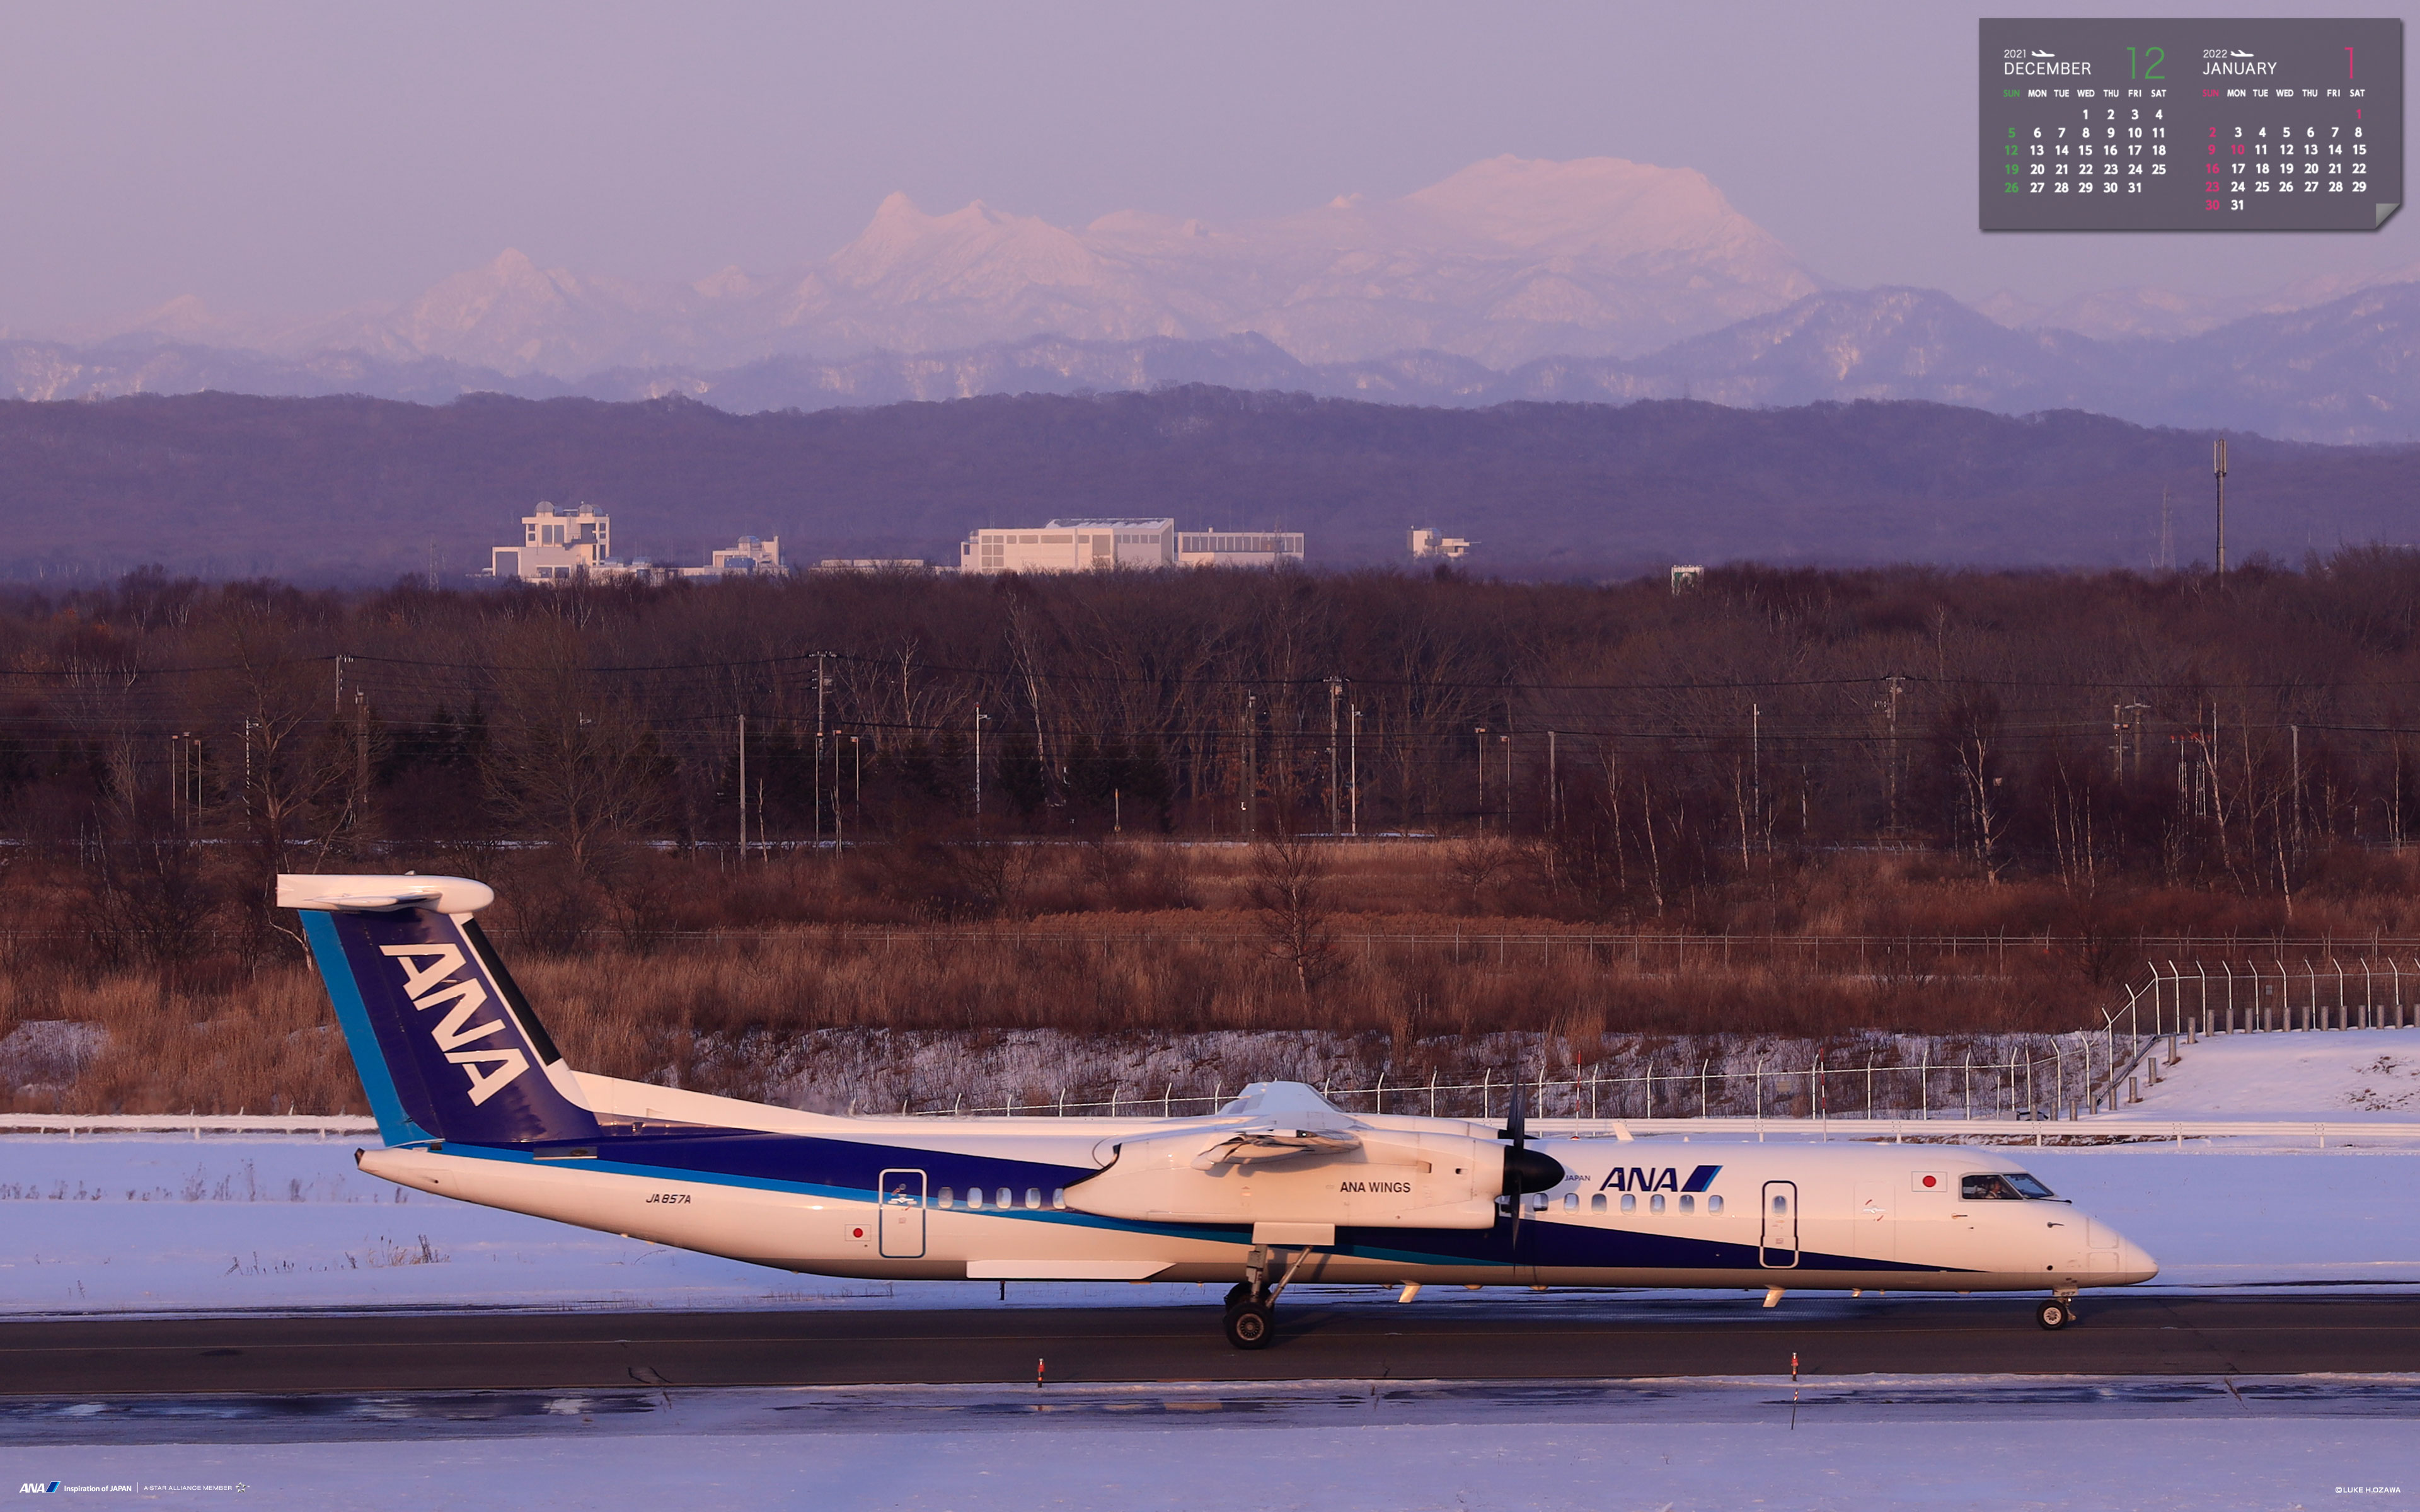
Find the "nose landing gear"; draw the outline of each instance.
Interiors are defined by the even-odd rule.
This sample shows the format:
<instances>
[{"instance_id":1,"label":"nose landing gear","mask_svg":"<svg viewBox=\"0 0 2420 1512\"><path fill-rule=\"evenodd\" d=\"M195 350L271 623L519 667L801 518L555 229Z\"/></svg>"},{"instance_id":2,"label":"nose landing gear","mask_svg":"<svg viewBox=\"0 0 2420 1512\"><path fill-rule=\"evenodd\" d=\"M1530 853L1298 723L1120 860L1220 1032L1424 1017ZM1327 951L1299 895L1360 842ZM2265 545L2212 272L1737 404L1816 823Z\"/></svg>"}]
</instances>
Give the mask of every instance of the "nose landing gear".
<instances>
[{"instance_id":1,"label":"nose landing gear","mask_svg":"<svg viewBox=\"0 0 2420 1512\"><path fill-rule=\"evenodd\" d=\"M2077 1316L2073 1304L2073 1294L2055 1295L2040 1304L2037 1309L2037 1322L2045 1331L2060 1331L2074 1321Z\"/></svg>"}]
</instances>

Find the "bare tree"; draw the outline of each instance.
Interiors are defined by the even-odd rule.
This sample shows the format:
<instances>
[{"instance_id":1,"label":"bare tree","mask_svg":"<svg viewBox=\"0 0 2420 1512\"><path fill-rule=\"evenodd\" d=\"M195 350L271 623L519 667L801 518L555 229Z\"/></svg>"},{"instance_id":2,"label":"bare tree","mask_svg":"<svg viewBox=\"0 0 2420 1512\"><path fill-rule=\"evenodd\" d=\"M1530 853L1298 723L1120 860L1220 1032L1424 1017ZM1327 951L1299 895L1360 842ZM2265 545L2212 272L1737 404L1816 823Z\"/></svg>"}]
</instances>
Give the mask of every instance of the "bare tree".
<instances>
[{"instance_id":1,"label":"bare tree","mask_svg":"<svg viewBox=\"0 0 2420 1512\"><path fill-rule=\"evenodd\" d=\"M1249 897L1259 913L1267 952L1295 972L1300 991L1306 997L1340 965L1330 927L1331 916L1327 884L1331 870L1321 846L1285 826L1254 841Z\"/></svg>"}]
</instances>

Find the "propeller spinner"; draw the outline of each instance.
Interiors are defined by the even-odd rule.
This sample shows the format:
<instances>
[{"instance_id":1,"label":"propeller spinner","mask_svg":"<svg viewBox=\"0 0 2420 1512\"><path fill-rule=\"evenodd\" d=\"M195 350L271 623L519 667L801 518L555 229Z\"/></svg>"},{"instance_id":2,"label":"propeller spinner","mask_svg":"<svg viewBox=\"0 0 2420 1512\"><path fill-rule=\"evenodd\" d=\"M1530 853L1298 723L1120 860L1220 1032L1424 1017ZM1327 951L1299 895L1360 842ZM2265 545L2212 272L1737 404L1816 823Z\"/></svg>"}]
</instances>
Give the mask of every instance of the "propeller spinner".
<instances>
[{"instance_id":1,"label":"propeller spinner","mask_svg":"<svg viewBox=\"0 0 2420 1512\"><path fill-rule=\"evenodd\" d=\"M1516 1082L1507 1125L1499 1134L1511 1146L1504 1155L1503 1195L1513 1197L1549 1190L1565 1180L1566 1169L1551 1156L1527 1149L1528 1136L1524 1091Z\"/></svg>"}]
</instances>

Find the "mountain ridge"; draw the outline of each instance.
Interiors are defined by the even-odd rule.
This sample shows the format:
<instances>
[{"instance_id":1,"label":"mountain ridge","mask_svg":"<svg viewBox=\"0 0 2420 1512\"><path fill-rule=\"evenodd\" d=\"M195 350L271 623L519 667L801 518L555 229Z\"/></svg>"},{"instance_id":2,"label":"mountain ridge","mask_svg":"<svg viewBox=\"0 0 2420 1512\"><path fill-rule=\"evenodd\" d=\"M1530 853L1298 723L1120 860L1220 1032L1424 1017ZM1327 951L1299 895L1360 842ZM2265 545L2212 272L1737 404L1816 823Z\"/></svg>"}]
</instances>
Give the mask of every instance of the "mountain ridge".
<instances>
[{"instance_id":1,"label":"mountain ridge","mask_svg":"<svg viewBox=\"0 0 2420 1512\"><path fill-rule=\"evenodd\" d=\"M2211 436L2066 410L2018 418L1931 403L1856 401L1751 410L1676 398L1621 405L1527 401L1448 409L1188 385L1149 393L997 395L950 402L737 415L677 396L635 402L469 395L439 407L349 396L140 395L101 402L0 403L0 578L92 578L155 562L179 573L355 581L425 570L434 553L458 576L518 535L517 518L542 498L611 511L625 552L690 561L740 533L781 534L793 558L909 556L952 563L966 530L1071 514L1171 514L1191 527L1303 529L1317 567L1402 563L1404 528L1428 523L1482 542L1474 568L1525 576L1601 577L1687 561L1829 564L1897 561L2009 565L2148 565L2157 546L2160 499L2204 496ZM2239 437L2233 448L2229 529L2236 553L2329 551L2348 542L2409 542L2412 447L2335 448ZM2203 532L2180 507L2181 560Z\"/></svg>"},{"instance_id":2,"label":"mountain ridge","mask_svg":"<svg viewBox=\"0 0 2420 1512\"><path fill-rule=\"evenodd\" d=\"M2217 428L2342 445L2410 440L2420 423L2420 283L2371 286L2316 308L2248 316L2193 337L2102 340L2059 331L2009 329L1938 291L1910 288L1825 291L1634 359L1549 356L1502 369L1453 352L1412 349L1349 363L1306 363L1263 334L1101 341L1046 334L955 351L871 353L836 362L782 354L719 370L675 364L612 366L575 381L428 358L324 352L290 360L191 345L146 347L132 340L91 349L40 342L0 342L0 391L34 400L222 390L309 396L349 393L438 404L468 393L628 400L679 394L737 412L821 409L1021 393L1063 393L1193 383L1461 409L1524 399L1607 403L1693 397L1746 409L1856 399L1932 401L2014 414L2066 408L2099 412L2143 424Z\"/></svg>"}]
</instances>

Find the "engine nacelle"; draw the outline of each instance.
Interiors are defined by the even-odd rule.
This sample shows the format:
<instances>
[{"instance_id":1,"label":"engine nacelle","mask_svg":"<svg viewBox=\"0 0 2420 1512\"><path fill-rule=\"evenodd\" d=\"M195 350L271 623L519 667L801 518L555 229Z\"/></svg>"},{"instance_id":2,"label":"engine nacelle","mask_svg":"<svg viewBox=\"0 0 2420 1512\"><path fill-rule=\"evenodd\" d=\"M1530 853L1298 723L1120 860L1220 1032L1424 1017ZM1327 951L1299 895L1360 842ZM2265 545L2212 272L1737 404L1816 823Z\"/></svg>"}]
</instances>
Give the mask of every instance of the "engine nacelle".
<instances>
[{"instance_id":1,"label":"engine nacelle","mask_svg":"<svg viewBox=\"0 0 2420 1512\"><path fill-rule=\"evenodd\" d=\"M1111 1165L1066 1190L1069 1208L1108 1217L1164 1223L1297 1223L1348 1227L1483 1229L1497 1222L1496 1197L1503 1191L1505 1147L1496 1141L1447 1134L1357 1130L1351 1147L1248 1159L1226 1158L1237 1141L1233 1130L1191 1130L1123 1142Z\"/></svg>"}]
</instances>

